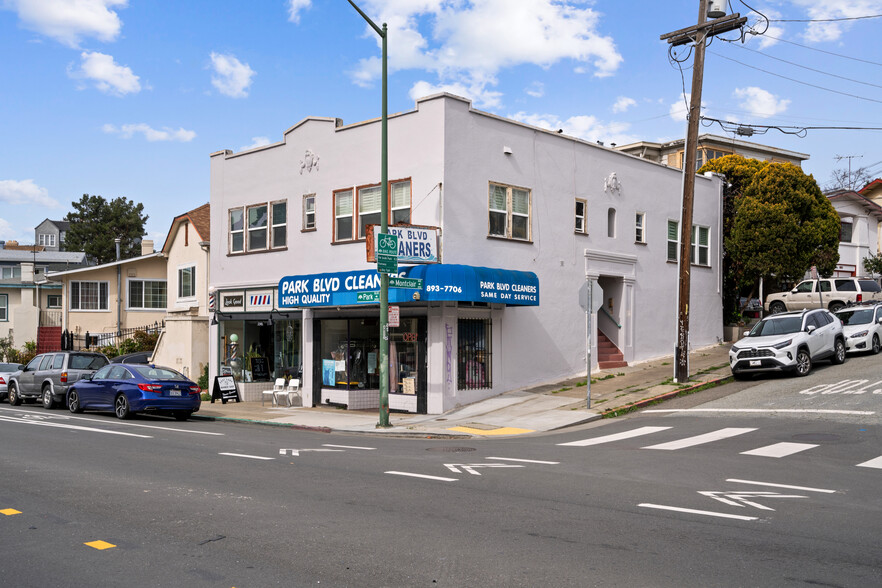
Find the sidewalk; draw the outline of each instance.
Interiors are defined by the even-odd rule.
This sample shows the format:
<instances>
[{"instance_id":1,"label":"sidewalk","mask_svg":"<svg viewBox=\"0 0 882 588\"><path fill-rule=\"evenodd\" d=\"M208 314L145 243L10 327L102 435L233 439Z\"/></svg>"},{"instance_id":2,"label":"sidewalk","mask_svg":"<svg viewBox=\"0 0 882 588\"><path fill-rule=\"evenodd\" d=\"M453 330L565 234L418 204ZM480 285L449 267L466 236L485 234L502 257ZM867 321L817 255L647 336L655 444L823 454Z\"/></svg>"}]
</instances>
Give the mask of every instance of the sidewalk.
<instances>
[{"instance_id":1,"label":"sidewalk","mask_svg":"<svg viewBox=\"0 0 882 588\"><path fill-rule=\"evenodd\" d=\"M730 377L728 365L728 345L722 344L697 350L690 354L690 382L683 386L671 383L673 372L672 358L664 358L632 366L592 373L591 408L587 408L586 387L581 378L514 391L437 415L394 413L390 415L391 428L377 429L378 411L347 410L330 406L308 407L274 407L256 402L238 403L203 402L200 411L193 415L194 419L230 420L329 432L336 431L433 438L465 438L521 434L559 429L622 413Z\"/></svg>"}]
</instances>

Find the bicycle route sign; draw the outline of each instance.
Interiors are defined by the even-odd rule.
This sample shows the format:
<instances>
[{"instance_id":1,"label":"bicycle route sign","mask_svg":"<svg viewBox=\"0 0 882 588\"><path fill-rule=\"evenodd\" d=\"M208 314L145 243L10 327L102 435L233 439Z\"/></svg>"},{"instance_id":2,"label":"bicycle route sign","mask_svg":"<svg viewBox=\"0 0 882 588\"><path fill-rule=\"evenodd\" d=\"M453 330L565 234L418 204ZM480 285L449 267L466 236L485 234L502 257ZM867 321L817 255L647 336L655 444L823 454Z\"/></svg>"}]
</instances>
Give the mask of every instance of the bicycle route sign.
<instances>
[{"instance_id":1,"label":"bicycle route sign","mask_svg":"<svg viewBox=\"0 0 882 588\"><path fill-rule=\"evenodd\" d=\"M398 239L397 235L380 233L377 236L377 271L380 273L396 273L398 269Z\"/></svg>"}]
</instances>

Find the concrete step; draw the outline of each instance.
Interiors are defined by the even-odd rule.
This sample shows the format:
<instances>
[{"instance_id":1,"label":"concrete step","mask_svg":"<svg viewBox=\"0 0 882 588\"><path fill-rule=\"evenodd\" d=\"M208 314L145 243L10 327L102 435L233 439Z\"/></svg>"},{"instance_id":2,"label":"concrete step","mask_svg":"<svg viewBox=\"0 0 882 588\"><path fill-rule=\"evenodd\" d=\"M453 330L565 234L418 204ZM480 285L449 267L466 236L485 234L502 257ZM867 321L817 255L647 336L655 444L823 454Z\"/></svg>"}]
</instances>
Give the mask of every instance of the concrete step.
<instances>
[{"instance_id":1,"label":"concrete step","mask_svg":"<svg viewBox=\"0 0 882 588\"><path fill-rule=\"evenodd\" d=\"M602 370L620 368L627 367L628 363L624 361L598 361L598 367Z\"/></svg>"}]
</instances>

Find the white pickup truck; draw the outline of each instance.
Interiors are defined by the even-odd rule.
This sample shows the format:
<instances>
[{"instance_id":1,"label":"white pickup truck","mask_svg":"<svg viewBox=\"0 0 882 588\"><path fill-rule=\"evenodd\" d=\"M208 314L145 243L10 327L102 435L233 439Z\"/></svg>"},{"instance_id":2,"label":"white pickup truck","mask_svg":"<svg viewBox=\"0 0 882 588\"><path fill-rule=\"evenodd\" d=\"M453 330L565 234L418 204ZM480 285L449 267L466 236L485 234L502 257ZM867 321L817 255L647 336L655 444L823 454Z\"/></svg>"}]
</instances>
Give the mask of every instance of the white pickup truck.
<instances>
[{"instance_id":1,"label":"white pickup truck","mask_svg":"<svg viewBox=\"0 0 882 588\"><path fill-rule=\"evenodd\" d=\"M791 291L771 294L767 297L764 306L767 312L773 313L814 308L826 308L834 313L846 305L874 300L882 301L882 287L872 278L848 278L813 279L805 280L796 285Z\"/></svg>"}]
</instances>

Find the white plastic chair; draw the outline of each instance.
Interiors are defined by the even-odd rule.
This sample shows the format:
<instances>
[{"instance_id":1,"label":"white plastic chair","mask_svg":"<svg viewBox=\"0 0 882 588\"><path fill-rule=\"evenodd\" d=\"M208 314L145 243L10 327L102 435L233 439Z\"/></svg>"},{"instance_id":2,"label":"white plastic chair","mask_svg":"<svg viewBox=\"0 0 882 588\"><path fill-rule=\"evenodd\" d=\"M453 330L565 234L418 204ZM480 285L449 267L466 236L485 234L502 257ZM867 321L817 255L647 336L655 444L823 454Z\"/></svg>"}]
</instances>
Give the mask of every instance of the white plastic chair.
<instances>
[{"instance_id":1,"label":"white plastic chair","mask_svg":"<svg viewBox=\"0 0 882 588\"><path fill-rule=\"evenodd\" d=\"M278 404L277 394L283 392L285 387L285 382L284 378L276 378L273 388L274 389L262 391L262 407L265 403L266 395L270 395L272 399L272 403L274 406Z\"/></svg>"},{"instance_id":2,"label":"white plastic chair","mask_svg":"<svg viewBox=\"0 0 882 588\"><path fill-rule=\"evenodd\" d=\"M287 406L294 406L294 398L300 398L300 379L291 379L285 389L286 399ZM302 400L300 405L302 406Z\"/></svg>"}]
</instances>

